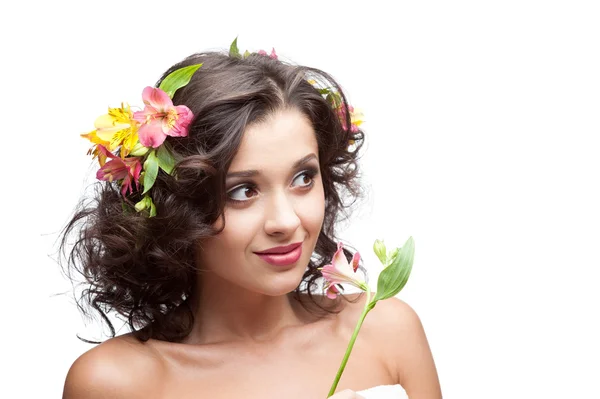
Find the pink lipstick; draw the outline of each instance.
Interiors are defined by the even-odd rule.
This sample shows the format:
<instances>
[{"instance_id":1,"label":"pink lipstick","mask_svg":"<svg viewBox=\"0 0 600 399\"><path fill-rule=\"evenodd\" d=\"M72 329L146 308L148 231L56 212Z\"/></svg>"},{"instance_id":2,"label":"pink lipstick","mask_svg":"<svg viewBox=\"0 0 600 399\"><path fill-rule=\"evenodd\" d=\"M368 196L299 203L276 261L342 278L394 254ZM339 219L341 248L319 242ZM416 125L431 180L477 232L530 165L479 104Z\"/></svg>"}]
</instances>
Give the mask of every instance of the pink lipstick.
<instances>
[{"instance_id":1,"label":"pink lipstick","mask_svg":"<svg viewBox=\"0 0 600 399\"><path fill-rule=\"evenodd\" d=\"M266 251L255 252L261 259L270 264L277 266L285 266L290 265L298 261L302 253L302 242L300 242L284 246L275 247L265 250Z\"/></svg>"}]
</instances>

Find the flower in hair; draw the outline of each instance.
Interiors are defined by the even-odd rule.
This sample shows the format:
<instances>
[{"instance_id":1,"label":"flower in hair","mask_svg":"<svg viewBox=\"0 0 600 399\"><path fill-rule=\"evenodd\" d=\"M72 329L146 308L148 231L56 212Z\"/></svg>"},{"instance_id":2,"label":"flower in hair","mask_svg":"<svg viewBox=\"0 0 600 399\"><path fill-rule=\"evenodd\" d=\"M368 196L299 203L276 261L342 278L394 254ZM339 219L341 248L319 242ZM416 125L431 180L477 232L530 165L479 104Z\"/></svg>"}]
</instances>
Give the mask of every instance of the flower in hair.
<instances>
[{"instance_id":1,"label":"flower in hair","mask_svg":"<svg viewBox=\"0 0 600 399\"><path fill-rule=\"evenodd\" d=\"M174 106L170 97L162 90L158 88L146 87L143 91L142 97L145 105L144 110L135 112L132 117L141 124L138 133L140 142L143 146L156 148L162 145L167 136L178 137L185 137L193 117L191 110L185 105Z\"/></svg>"},{"instance_id":2,"label":"flower in hair","mask_svg":"<svg viewBox=\"0 0 600 399\"><path fill-rule=\"evenodd\" d=\"M133 193L133 182L138 189L139 185L139 179L142 168L142 165L139 157L127 157L123 159L114 155L102 145L98 145L97 148L105 158L110 158L111 160L103 164L97 172L96 177L100 180L106 181L121 180L122 189L121 190L122 195L125 196L127 192Z\"/></svg>"},{"instance_id":3,"label":"flower in hair","mask_svg":"<svg viewBox=\"0 0 600 399\"><path fill-rule=\"evenodd\" d=\"M108 113L97 118L94 124L95 130L81 136L89 139L92 143L102 145L110 151L113 151L121 146L120 156L123 157L127 156L138 140L138 123L133 118L133 114L128 104L122 103L120 108L109 108Z\"/></svg>"},{"instance_id":4,"label":"flower in hair","mask_svg":"<svg viewBox=\"0 0 600 399\"><path fill-rule=\"evenodd\" d=\"M348 105L348 109L350 113L350 118L351 122L350 131L353 133L358 133L359 127L363 122L363 118L364 116L361 111L355 110L353 106ZM344 130L348 130L346 123L346 110L342 105L336 109L336 113L337 113L341 123Z\"/></svg>"},{"instance_id":5,"label":"flower in hair","mask_svg":"<svg viewBox=\"0 0 600 399\"><path fill-rule=\"evenodd\" d=\"M278 58L277 54L276 53L274 48L272 48L272 50L270 54L266 54L268 53L264 50L259 50L258 53L259 55L268 56L273 59L277 60Z\"/></svg>"},{"instance_id":6,"label":"flower in hair","mask_svg":"<svg viewBox=\"0 0 600 399\"><path fill-rule=\"evenodd\" d=\"M257 54L267 56L271 59L278 60L278 57L274 48L272 48L270 55L264 50L260 50L256 53L252 53L247 50L242 54L239 49L237 43L237 36L230 46L229 52L229 56L235 58L240 58L244 59L253 54Z\"/></svg>"},{"instance_id":7,"label":"flower in hair","mask_svg":"<svg viewBox=\"0 0 600 399\"><path fill-rule=\"evenodd\" d=\"M194 74L203 64L195 64L175 70L163 79L158 88L147 87L143 90L142 99L145 105L144 109L133 113L127 103L122 103L120 108L109 108L109 113L96 119L95 130L81 136L88 139L94 144L88 153L98 158L100 168L96 174L97 179L109 182L116 182L126 203L132 204L134 209L139 212L147 210L150 217L156 216L156 208L150 195L150 190L153 186L160 170L171 175L176 163L175 156L165 141L166 137L184 137L188 135L189 128L194 116L189 108L183 105L175 106L172 101L173 96L178 89L188 84ZM137 202L131 202L128 196L135 196Z\"/></svg>"},{"instance_id":8,"label":"flower in hair","mask_svg":"<svg viewBox=\"0 0 600 399\"><path fill-rule=\"evenodd\" d=\"M344 105L342 98L337 89L330 87L319 87L317 81L313 79L308 79L307 82L314 86L330 105L331 107L336 113L344 130L348 132L348 127L346 121L346 108ZM364 116L361 111L357 110L351 105L348 104L347 107L350 114L350 133L356 133L359 131L359 127L364 121ZM354 144L354 140L350 140L350 145Z\"/></svg>"}]
</instances>

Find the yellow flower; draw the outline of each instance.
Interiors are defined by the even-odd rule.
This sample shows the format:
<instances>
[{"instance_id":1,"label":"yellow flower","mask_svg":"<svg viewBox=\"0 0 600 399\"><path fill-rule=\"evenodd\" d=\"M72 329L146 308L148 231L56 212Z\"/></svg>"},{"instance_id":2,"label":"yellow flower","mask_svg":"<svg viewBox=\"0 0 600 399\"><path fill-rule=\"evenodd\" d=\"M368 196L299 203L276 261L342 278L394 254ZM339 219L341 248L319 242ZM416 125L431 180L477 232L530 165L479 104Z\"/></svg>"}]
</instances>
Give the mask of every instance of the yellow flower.
<instances>
[{"instance_id":1,"label":"yellow flower","mask_svg":"<svg viewBox=\"0 0 600 399\"><path fill-rule=\"evenodd\" d=\"M364 121L364 117L363 113L359 110L355 110L353 106L348 105L348 109L350 112L350 117L351 123L350 130L352 133L356 133L359 131L359 127ZM339 106L341 107L336 108L336 113L337 113L341 123L344 130L348 130L346 123L346 108L343 106Z\"/></svg>"},{"instance_id":2,"label":"yellow flower","mask_svg":"<svg viewBox=\"0 0 600 399\"><path fill-rule=\"evenodd\" d=\"M361 125L364 121L364 115L361 110L350 107L351 112L350 113L352 126L356 126L357 127Z\"/></svg>"},{"instance_id":3,"label":"yellow flower","mask_svg":"<svg viewBox=\"0 0 600 399\"><path fill-rule=\"evenodd\" d=\"M80 136L87 139L93 143L94 145L88 150L87 155L92 155L94 160L98 156L98 161L101 167L105 165L106 157L98 148L100 146L107 148L109 147L110 143L102 140L98 137L95 130L85 134L81 134Z\"/></svg>"},{"instance_id":4,"label":"yellow flower","mask_svg":"<svg viewBox=\"0 0 600 399\"><path fill-rule=\"evenodd\" d=\"M131 151L138 141L138 133L139 123L133 119L133 114L128 104L122 103L120 108L109 108L108 113L97 118L94 124L96 129L88 134L81 136L89 139L92 143L103 145L111 152L121 146L120 154L121 158L125 158Z\"/></svg>"}]
</instances>

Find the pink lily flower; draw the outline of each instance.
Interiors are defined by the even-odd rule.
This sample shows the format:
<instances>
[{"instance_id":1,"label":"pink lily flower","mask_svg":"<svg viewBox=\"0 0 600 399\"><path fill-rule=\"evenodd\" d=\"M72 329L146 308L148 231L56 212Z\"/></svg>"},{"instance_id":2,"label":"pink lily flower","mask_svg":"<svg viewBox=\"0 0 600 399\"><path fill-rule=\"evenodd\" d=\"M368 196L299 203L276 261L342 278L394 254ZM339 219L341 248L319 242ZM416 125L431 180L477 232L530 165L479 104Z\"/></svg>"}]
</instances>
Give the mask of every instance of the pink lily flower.
<instances>
[{"instance_id":1,"label":"pink lily flower","mask_svg":"<svg viewBox=\"0 0 600 399\"><path fill-rule=\"evenodd\" d=\"M189 126L193 118L193 113L187 106L183 105L174 106L170 97L162 89L151 87L146 87L143 91L142 97L145 105L144 110L135 112L133 118L141 124L138 131L139 141L143 146L156 148L162 145L167 136L178 137L185 137L188 133Z\"/></svg>"},{"instance_id":2,"label":"pink lily flower","mask_svg":"<svg viewBox=\"0 0 600 399\"><path fill-rule=\"evenodd\" d=\"M356 272L358 268L360 259L360 255L357 251L349 264L343 251L343 244L338 242L338 248L332 259L332 263L325 266L321 269L321 272L326 281L325 284L326 296L332 299L336 297L339 293L339 291L335 284L347 283L365 291L367 290L366 284L360 276Z\"/></svg>"},{"instance_id":3,"label":"pink lily flower","mask_svg":"<svg viewBox=\"0 0 600 399\"><path fill-rule=\"evenodd\" d=\"M122 187L121 192L124 197L127 192L133 193L133 187L132 183L135 183L136 189L139 188L139 179L142 168L142 165L139 157L131 157L121 158L116 156L109 151L102 145L98 145L97 148L105 158L110 158L111 160L107 162L98 170L96 175L97 179L111 182L115 180L122 180Z\"/></svg>"},{"instance_id":4,"label":"pink lily flower","mask_svg":"<svg viewBox=\"0 0 600 399\"><path fill-rule=\"evenodd\" d=\"M267 56L267 55L271 58L277 60L278 58L277 54L276 53L274 48L272 48L272 50L270 54L268 55L267 52L264 50L260 50L259 49L258 54L262 55Z\"/></svg>"},{"instance_id":5,"label":"pink lily flower","mask_svg":"<svg viewBox=\"0 0 600 399\"><path fill-rule=\"evenodd\" d=\"M326 296L331 299L335 299L340 293L339 289L333 284L331 284L327 283L325 287Z\"/></svg>"}]
</instances>

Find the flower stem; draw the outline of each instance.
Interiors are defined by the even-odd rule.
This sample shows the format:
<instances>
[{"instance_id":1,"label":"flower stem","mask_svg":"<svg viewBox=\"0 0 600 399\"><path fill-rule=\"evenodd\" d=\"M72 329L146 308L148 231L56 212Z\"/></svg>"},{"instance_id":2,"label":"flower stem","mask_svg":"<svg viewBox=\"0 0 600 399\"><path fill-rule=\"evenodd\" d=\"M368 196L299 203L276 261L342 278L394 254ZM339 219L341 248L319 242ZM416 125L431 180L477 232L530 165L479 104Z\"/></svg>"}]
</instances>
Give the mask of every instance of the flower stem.
<instances>
[{"instance_id":1,"label":"flower stem","mask_svg":"<svg viewBox=\"0 0 600 399\"><path fill-rule=\"evenodd\" d=\"M367 298L365 304L365 306L356 326L345 353L344 357L328 394L328 398L334 394L342 374L344 370L350 355L359 332L362 325L366 316L371 309L375 306L376 301L371 302L371 296L370 289L367 285Z\"/></svg>"}]
</instances>

